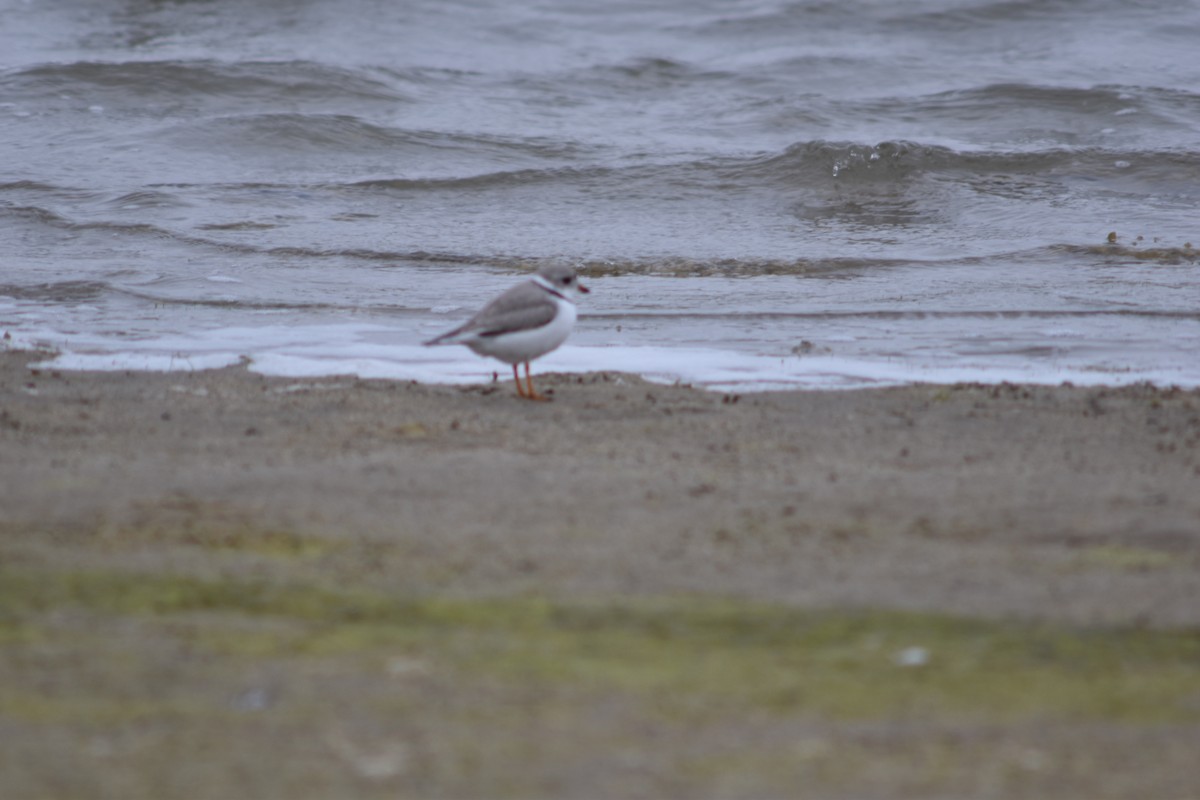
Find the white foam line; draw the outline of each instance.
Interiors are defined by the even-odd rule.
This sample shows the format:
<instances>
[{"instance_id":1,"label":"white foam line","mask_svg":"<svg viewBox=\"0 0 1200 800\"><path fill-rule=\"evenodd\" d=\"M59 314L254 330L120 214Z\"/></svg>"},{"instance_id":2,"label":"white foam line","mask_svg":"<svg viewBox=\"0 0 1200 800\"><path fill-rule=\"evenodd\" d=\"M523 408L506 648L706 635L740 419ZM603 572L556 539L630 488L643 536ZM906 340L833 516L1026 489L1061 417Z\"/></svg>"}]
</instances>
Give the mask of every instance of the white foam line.
<instances>
[{"instance_id":1,"label":"white foam line","mask_svg":"<svg viewBox=\"0 0 1200 800\"><path fill-rule=\"evenodd\" d=\"M94 335L68 337L53 331L33 331L15 335L8 345L15 348L52 347L58 352L43 365L68 370L188 371L219 368L247 361L251 370L266 375L301 378L341 375L434 383L467 384L511 377L510 367L455 347L427 348L412 342L397 342L404 335L381 325L346 324L302 327L277 326L213 329L184 337L132 340ZM1181 365L1105 369L1079 358L1061 361L988 357L931 360L921 357L881 359L827 355L766 355L716 348L633 346L566 346L536 362L535 372L582 373L600 371L630 372L659 383L683 383L717 391L759 391L777 389L846 389L919 383L1002 382L1047 384L1120 385L1142 382L1190 388L1200 386L1200 364L1190 359Z\"/></svg>"}]
</instances>

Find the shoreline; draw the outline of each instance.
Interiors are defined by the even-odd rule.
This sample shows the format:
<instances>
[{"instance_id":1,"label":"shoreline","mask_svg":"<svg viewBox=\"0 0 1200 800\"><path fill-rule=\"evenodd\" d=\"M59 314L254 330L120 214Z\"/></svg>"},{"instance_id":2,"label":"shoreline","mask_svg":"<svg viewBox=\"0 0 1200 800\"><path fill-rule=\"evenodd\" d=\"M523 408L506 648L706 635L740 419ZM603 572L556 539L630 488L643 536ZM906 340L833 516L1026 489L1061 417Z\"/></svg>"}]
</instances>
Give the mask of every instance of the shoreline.
<instances>
[{"instance_id":1,"label":"shoreline","mask_svg":"<svg viewBox=\"0 0 1200 800\"><path fill-rule=\"evenodd\" d=\"M30 371L31 354L0 355L5 400L3 509L6 525L79 526L100 517L109 525L181 515L173 506L188 505L191 525L226 515L309 534L396 539L436 560L452 547L495 549L497 562L467 570L481 580L418 581L425 591L512 591L532 581L523 561L545 564L539 577L550 591L718 592L792 604L937 610L941 605L980 615L1200 625L1200 540L1200 392L1139 386L1119 389L1002 385L923 385L842 392L798 391L728 394L657 384L619 373L538 376L556 401L540 405L515 398L510 383L447 386L335 377L302 380L264 377L241 367L183 373Z\"/></svg>"},{"instance_id":2,"label":"shoreline","mask_svg":"<svg viewBox=\"0 0 1200 800\"><path fill-rule=\"evenodd\" d=\"M550 404L518 399L511 384L446 386L351 378L271 379L239 367L184 373L72 372L28 367L37 354L0 352L0 611L0 729L20 745L0 759L0 793L13 796L597 796L791 796L798 780L822 797L994 797L997 784L1041 796L1108 797L1121 786L1152 796L1182 796L1195 784L1200 603L1200 392L1173 389L958 385L723 395L611 373L537 375Z\"/></svg>"},{"instance_id":3,"label":"shoreline","mask_svg":"<svg viewBox=\"0 0 1200 800\"><path fill-rule=\"evenodd\" d=\"M1163 388L1200 389L1200 370L1155 358L1137 367L1117 372L1080 359L1033 360L1007 364L1003 358L946 363L933 359L905 361L840 354L806 341L782 354L694 346L657 346L641 339L626 344L565 345L537 362L541 371L573 376L614 372L611 365L620 363L622 372L658 385L695 387L709 392L750 394L797 391L849 391L922 385L1001 384L1111 388L1147 385ZM18 334L8 347L46 352L44 369L75 372L171 372L216 370L240 366L267 377L306 380L349 374L364 380L416 381L428 385L466 386L488 381L489 375L504 378L505 366L462 349L434 353L416 341L395 341L397 330L380 326L329 325L312 327L299 336L306 344L292 345L299 332L292 326L277 326L249 356L244 331L229 330L220 335L209 332L201 352L188 355L185 344L177 340L142 345L143 351L109 351L111 343L83 342L86 352L47 350L49 339ZM580 331L575 340L588 340L587 331Z\"/></svg>"}]
</instances>

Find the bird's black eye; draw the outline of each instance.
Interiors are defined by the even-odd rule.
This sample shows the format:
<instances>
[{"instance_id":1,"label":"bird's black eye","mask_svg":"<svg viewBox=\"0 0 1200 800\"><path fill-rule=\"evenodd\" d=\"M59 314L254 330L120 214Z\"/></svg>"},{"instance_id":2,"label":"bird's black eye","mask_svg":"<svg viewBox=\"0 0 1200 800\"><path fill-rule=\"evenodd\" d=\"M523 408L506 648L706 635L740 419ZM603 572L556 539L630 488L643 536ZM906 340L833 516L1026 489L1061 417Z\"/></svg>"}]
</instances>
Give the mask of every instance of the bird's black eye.
<instances>
[{"instance_id":1,"label":"bird's black eye","mask_svg":"<svg viewBox=\"0 0 1200 800\"><path fill-rule=\"evenodd\" d=\"M561 279L561 283L564 285L568 285L572 282L570 281L572 280L570 276L566 276Z\"/></svg>"}]
</instances>

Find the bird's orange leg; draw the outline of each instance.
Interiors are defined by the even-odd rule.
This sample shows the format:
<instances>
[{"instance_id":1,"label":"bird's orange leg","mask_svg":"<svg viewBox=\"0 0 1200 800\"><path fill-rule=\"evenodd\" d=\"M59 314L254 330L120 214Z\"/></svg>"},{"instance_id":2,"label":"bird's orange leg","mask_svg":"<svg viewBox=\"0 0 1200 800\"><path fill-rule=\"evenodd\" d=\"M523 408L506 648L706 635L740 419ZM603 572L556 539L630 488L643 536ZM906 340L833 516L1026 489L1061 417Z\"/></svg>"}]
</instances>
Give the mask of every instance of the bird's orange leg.
<instances>
[{"instance_id":1,"label":"bird's orange leg","mask_svg":"<svg viewBox=\"0 0 1200 800\"><path fill-rule=\"evenodd\" d=\"M522 397L527 397L523 389L518 370L518 365L514 363L512 366L514 374L514 378L518 395Z\"/></svg>"},{"instance_id":2,"label":"bird's orange leg","mask_svg":"<svg viewBox=\"0 0 1200 800\"><path fill-rule=\"evenodd\" d=\"M528 388L528 394L525 395L528 399L542 401L548 401L550 398L537 393L533 386L530 370L530 366L529 362L525 362L525 366L526 380Z\"/></svg>"}]
</instances>

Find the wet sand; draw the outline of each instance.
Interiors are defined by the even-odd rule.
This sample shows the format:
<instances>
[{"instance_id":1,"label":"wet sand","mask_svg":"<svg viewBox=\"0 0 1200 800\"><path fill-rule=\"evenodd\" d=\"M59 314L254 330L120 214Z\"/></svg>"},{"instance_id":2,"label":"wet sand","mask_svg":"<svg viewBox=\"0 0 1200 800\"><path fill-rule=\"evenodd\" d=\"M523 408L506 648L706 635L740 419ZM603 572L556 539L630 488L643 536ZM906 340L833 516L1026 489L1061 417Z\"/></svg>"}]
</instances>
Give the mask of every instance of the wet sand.
<instances>
[{"instance_id":1,"label":"wet sand","mask_svg":"<svg viewBox=\"0 0 1200 800\"><path fill-rule=\"evenodd\" d=\"M242 367L189 373L82 373L30 368L34 354L0 353L0 573L6 577L0 737L19 743L0 759L0 795L9 796L504 796L793 796L799 780L817 797L1134 796L1196 796L1200 713L1200 644L1200 393L1148 387L920 386L861 391L719 395L615 373L536 376L553 403L521 401L507 382L466 388L340 378L301 380L262 377ZM771 647L755 662L735 633L652 651L645 615L707 632L729 613L738 619L868 620L862 643L909 630L914 648L880 660L928 672L908 699L851 711L829 699L853 686L807 696L801 674L787 702L712 698L717 681L656 706L662 687L646 676L692 669L675 657L711 653L735 672L771 662ZM980 672L937 673L938 647L968 657L962 626L991 635L1171 636L1174 669L1150 714L1091 697L1011 714L978 699L995 680ZM596 638L570 623L570 651L556 622L584 609L606 608ZM1068 679L1071 663L1033 657L1021 667ZM422 609L421 626L395 641L408 618L387 603ZM341 627L363 637L336 648L327 641ZM790 642L811 658L834 645ZM608 662L604 642L631 655ZM698 623L690 609L719 607ZM553 668L529 655L544 646ZM329 616L339 602L360 610ZM1097 693L1126 691L1099 681Z\"/></svg>"}]
</instances>

